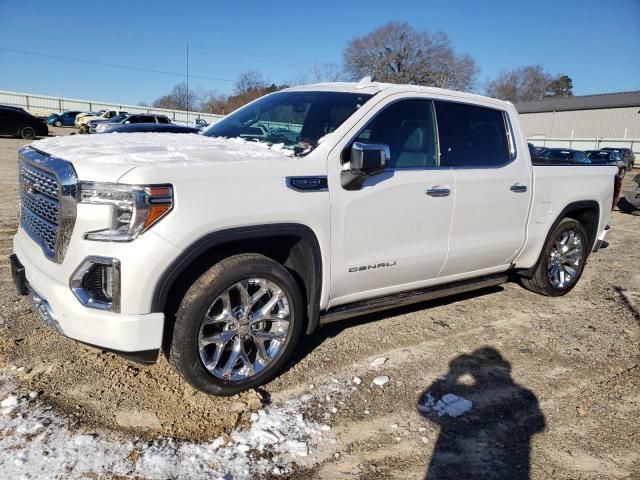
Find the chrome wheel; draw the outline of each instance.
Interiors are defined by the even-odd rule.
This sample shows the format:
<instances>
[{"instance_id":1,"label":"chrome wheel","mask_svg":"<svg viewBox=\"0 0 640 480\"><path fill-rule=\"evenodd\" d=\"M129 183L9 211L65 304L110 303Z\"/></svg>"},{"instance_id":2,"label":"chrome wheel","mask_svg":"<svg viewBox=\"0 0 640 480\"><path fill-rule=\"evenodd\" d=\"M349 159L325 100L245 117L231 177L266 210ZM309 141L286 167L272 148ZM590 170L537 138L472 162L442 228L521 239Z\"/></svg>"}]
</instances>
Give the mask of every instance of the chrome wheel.
<instances>
[{"instance_id":1,"label":"chrome wheel","mask_svg":"<svg viewBox=\"0 0 640 480\"><path fill-rule=\"evenodd\" d=\"M557 289L564 289L572 285L575 281L582 266L583 258L583 246L581 238L579 234L572 230L569 230L562 233L555 242L550 254L548 265L548 274L549 280L552 286Z\"/></svg>"},{"instance_id":2,"label":"chrome wheel","mask_svg":"<svg viewBox=\"0 0 640 480\"><path fill-rule=\"evenodd\" d=\"M263 278L249 278L240 281L225 289L210 305L201 323L198 339L198 347L201 360L206 369L216 377L228 381L238 381L246 379L260 372L280 355L289 333L290 319L290 301L284 290L274 282Z\"/></svg>"}]
</instances>

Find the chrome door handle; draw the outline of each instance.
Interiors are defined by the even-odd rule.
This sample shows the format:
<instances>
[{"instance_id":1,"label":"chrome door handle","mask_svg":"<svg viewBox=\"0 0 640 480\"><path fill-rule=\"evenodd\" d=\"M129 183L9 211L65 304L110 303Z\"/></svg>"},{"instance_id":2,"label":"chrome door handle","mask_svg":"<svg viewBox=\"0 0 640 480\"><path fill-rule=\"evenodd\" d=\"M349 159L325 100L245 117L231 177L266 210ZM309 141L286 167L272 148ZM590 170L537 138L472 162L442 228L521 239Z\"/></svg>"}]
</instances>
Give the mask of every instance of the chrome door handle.
<instances>
[{"instance_id":1,"label":"chrome door handle","mask_svg":"<svg viewBox=\"0 0 640 480\"><path fill-rule=\"evenodd\" d=\"M450 189L446 187L432 186L434 187L429 187L427 188L425 194L434 197L446 197L450 195Z\"/></svg>"},{"instance_id":2,"label":"chrome door handle","mask_svg":"<svg viewBox=\"0 0 640 480\"><path fill-rule=\"evenodd\" d=\"M517 193L522 193L527 192L527 185L522 184L518 183L516 183L510 186L510 190Z\"/></svg>"}]
</instances>

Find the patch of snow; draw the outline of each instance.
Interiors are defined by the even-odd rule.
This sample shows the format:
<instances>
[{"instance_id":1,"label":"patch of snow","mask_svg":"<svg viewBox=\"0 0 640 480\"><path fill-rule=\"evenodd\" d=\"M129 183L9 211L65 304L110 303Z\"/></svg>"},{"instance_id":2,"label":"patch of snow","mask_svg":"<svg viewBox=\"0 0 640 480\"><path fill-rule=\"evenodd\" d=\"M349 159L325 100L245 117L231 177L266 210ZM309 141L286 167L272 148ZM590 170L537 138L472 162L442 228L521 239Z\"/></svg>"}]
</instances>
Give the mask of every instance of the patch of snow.
<instances>
[{"instance_id":1,"label":"patch of snow","mask_svg":"<svg viewBox=\"0 0 640 480\"><path fill-rule=\"evenodd\" d=\"M10 407L17 406L18 404L18 396L16 395L10 395L4 399L0 402L0 407Z\"/></svg>"},{"instance_id":2,"label":"patch of snow","mask_svg":"<svg viewBox=\"0 0 640 480\"><path fill-rule=\"evenodd\" d=\"M372 368L376 369L381 367L385 364L388 359L385 357L380 357L371 362L369 366Z\"/></svg>"},{"instance_id":3,"label":"patch of snow","mask_svg":"<svg viewBox=\"0 0 640 480\"><path fill-rule=\"evenodd\" d=\"M393 424L391 424L390 427L392 430L397 430L399 427L400 426L396 423Z\"/></svg>"},{"instance_id":4,"label":"patch of snow","mask_svg":"<svg viewBox=\"0 0 640 480\"><path fill-rule=\"evenodd\" d=\"M360 377L356 376L354 376L352 380L353 383L357 385L360 385L362 381Z\"/></svg>"},{"instance_id":5,"label":"patch of snow","mask_svg":"<svg viewBox=\"0 0 640 480\"><path fill-rule=\"evenodd\" d=\"M423 436L421 438L422 443L427 444L428 444L429 441L427 437Z\"/></svg>"},{"instance_id":6,"label":"patch of snow","mask_svg":"<svg viewBox=\"0 0 640 480\"><path fill-rule=\"evenodd\" d=\"M452 417L457 417L462 415L471 410L473 406L472 402L462 397L449 393L443 395L437 402L432 395L427 391L418 407L418 410L425 414L435 412L438 416L442 416L446 415Z\"/></svg>"},{"instance_id":7,"label":"patch of snow","mask_svg":"<svg viewBox=\"0 0 640 480\"><path fill-rule=\"evenodd\" d=\"M378 376L373 379L373 384L383 387L382 386L389 382L389 377L387 376Z\"/></svg>"},{"instance_id":8,"label":"patch of snow","mask_svg":"<svg viewBox=\"0 0 640 480\"><path fill-rule=\"evenodd\" d=\"M249 141L239 138L228 138L210 137L194 134L138 133L111 133L113 134L81 135L50 137L31 143L34 148L76 163L93 163L101 166L123 164L131 167L149 165L156 167L167 165L187 165L201 163L217 163L233 161L247 161L259 159L282 159L293 155L293 151L284 149L282 144L269 147L267 144Z\"/></svg>"},{"instance_id":9,"label":"patch of snow","mask_svg":"<svg viewBox=\"0 0 640 480\"><path fill-rule=\"evenodd\" d=\"M306 457L323 441L323 433L330 430L330 426L306 420L301 412L303 404L298 400L288 400L282 404L265 407L252 416L249 427L232 432L228 444L221 436L210 442L197 443L167 439L143 441L120 432L102 431L76 431L71 429L69 421L35 398L17 395L15 381L0 371L0 393L6 414L0 417L0 477L5 478L51 478L82 479L90 477L217 479L222 478L240 480L266 476L270 474L287 475L292 473L294 465L307 462ZM335 392L333 385L329 390Z\"/></svg>"}]
</instances>

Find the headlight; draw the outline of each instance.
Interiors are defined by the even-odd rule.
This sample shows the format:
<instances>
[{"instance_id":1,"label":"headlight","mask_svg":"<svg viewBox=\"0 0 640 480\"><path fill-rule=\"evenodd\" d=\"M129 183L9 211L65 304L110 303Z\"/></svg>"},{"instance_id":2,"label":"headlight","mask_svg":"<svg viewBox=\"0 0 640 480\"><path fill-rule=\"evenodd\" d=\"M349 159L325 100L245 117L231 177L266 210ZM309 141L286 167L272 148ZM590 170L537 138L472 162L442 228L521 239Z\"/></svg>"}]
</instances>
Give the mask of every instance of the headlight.
<instances>
[{"instance_id":1,"label":"headlight","mask_svg":"<svg viewBox=\"0 0 640 480\"><path fill-rule=\"evenodd\" d=\"M114 208L110 228L85 233L85 238L90 240L111 241L130 241L136 238L166 215L173 208L173 189L171 185L150 185L144 186L101 183L85 183L80 183L80 203L110 205Z\"/></svg>"}]
</instances>

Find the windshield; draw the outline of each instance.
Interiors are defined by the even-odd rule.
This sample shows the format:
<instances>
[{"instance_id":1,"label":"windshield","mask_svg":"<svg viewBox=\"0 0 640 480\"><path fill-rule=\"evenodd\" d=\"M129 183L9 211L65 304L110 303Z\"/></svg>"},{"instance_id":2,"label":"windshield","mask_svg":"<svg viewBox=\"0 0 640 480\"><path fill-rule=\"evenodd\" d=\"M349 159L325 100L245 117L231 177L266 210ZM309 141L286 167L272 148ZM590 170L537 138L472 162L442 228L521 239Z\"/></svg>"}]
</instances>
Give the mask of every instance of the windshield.
<instances>
[{"instance_id":1,"label":"windshield","mask_svg":"<svg viewBox=\"0 0 640 480\"><path fill-rule=\"evenodd\" d=\"M120 114L113 117L108 121L111 123L116 123L121 121L127 117L127 115L125 114Z\"/></svg>"},{"instance_id":2,"label":"windshield","mask_svg":"<svg viewBox=\"0 0 640 480\"><path fill-rule=\"evenodd\" d=\"M337 128L373 95L367 94L339 92L281 92L263 97L251 104L241 108L209 127L203 134L214 137L239 138L271 144L283 144L284 148L292 149L303 152L316 146L319 139Z\"/></svg>"},{"instance_id":3,"label":"windshield","mask_svg":"<svg viewBox=\"0 0 640 480\"><path fill-rule=\"evenodd\" d=\"M589 151L587 152L586 152L588 157L591 159L604 160L608 160L611 154L610 152L606 151Z\"/></svg>"}]
</instances>

